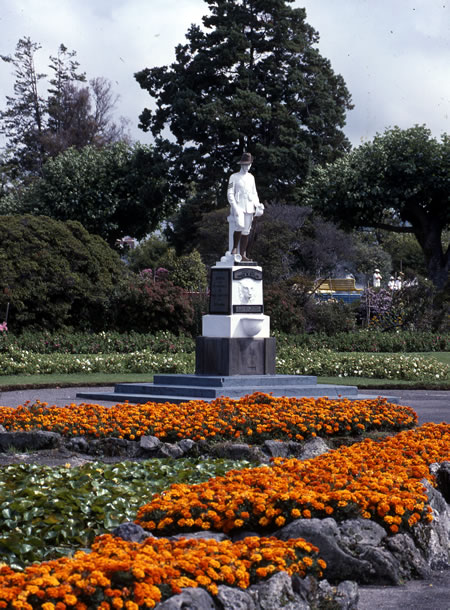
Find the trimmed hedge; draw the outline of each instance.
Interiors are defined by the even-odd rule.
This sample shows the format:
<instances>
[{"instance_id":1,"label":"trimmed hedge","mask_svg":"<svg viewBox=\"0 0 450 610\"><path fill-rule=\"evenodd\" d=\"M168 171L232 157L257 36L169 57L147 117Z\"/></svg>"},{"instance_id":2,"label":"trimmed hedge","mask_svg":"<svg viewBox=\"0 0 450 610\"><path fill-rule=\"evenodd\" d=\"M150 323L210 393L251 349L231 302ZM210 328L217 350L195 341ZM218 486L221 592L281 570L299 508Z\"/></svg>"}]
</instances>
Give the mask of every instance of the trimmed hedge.
<instances>
[{"instance_id":1,"label":"trimmed hedge","mask_svg":"<svg viewBox=\"0 0 450 610\"><path fill-rule=\"evenodd\" d=\"M160 331L153 333L126 332L122 333L112 331L95 333L77 332L41 332L25 331L19 335L11 333L0 333L0 352L6 352L9 346L36 353L61 353L84 354L130 353L146 349L156 353L193 353L195 349L195 340L189 335L176 335L168 331ZM274 333L279 349L301 347L313 350L329 349L339 352L400 352L405 353L450 351L450 334L443 334L428 332L412 332L406 331L390 333L374 330L363 330L351 332L342 332L330 337L324 333L298 334Z\"/></svg>"}]
</instances>

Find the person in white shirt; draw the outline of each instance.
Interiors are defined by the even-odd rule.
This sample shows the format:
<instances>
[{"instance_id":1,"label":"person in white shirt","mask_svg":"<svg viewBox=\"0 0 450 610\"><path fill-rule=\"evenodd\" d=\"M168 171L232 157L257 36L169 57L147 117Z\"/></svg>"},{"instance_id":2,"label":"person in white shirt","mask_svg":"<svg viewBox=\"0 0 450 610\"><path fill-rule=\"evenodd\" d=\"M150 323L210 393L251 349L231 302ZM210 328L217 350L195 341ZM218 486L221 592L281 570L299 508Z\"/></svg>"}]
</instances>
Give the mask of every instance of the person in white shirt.
<instances>
[{"instance_id":1,"label":"person in white shirt","mask_svg":"<svg viewBox=\"0 0 450 610\"><path fill-rule=\"evenodd\" d=\"M227 198L230 205L230 215L228 219L233 233L232 247L231 254L233 255L240 254L243 261L250 261L246 252L254 215L261 216L265 207L260 202L256 189L254 177L249 171L253 161L253 156L249 153L243 153L240 163L241 168L239 172L234 173L230 176L227 192Z\"/></svg>"},{"instance_id":2,"label":"person in white shirt","mask_svg":"<svg viewBox=\"0 0 450 610\"><path fill-rule=\"evenodd\" d=\"M382 276L379 269L377 268L374 273L373 276L373 287L376 288L380 288L380 287Z\"/></svg>"}]
</instances>

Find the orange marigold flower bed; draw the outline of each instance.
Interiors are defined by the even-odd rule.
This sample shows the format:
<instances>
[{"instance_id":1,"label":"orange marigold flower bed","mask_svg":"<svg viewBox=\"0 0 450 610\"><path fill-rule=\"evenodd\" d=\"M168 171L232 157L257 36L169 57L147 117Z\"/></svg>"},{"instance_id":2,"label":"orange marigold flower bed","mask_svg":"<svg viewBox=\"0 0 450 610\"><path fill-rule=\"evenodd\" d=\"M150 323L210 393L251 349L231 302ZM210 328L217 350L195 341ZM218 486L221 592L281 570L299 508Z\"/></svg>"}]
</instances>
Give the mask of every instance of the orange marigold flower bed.
<instances>
[{"instance_id":1,"label":"orange marigold flower bed","mask_svg":"<svg viewBox=\"0 0 450 610\"><path fill-rule=\"evenodd\" d=\"M228 472L225 476L211 479L204 483L192 485L176 484L139 509L136 522L147 529L156 531L160 535L203 529L210 529L227 533L233 530L246 529L262 532L272 531L297 518L326 517L331 515L338 520L358 516L376 520L394 534L402 528L408 529L420 520L431 520L431 512L421 479L425 477L432 481L428 466L432 463L450 460L450 425L430 423L377 442L367 439L350 447L343 447L310 460L285 459L277 458L272 461L274 465Z\"/></svg>"},{"instance_id":2,"label":"orange marigold flower bed","mask_svg":"<svg viewBox=\"0 0 450 610\"><path fill-rule=\"evenodd\" d=\"M236 400L222 397L211 402L195 401L180 404L160 403L149 403L142 405L119 404L111 407L104 407L94 404L72 405L62 408L38 402L14 408L4 406L0 410L0 423L9 431L39 429L57 432L67 436L83 435L91 438L116 437L135 440L144 435L152 435L172 443L182 438L218 440L238 439L253 444L258 444L267 439L289 440L300 441L318 435L325 437L360 434L365 431L389 430L394 431L409 428L417 424L417 416L411 408L388 403L384 398L351 401L344 399L275 397L261 393L255 393Z\"/></svg>"},{"instance_id":3,"label":"orange marigold flower bed","mask_svg":"<svg viewBox=\"0 0 450 610\"><path fill-rule=\"evenodd\" d=\"M244 588L281 570L291 575L296 572L303 577L309 574L320 577L326 565L318 556L318 548L301 539L295 539L283 542L274 538L249 537L239 542L224 541L220 542L210 539L172 541L165 539L148 539L142 544L127 542L109 535L97 537L90 553L77 552L73 558L64 558L31 566L19 573L7 567L0 568L0 608L12 608L58 610L74 607L78 610L90 608L123 608L134 610L140 607L152 608L161 600L179 592L186 587L203 587L213 594L217 594L217 585L222 584Z\"/></svg>"}]
</instances>

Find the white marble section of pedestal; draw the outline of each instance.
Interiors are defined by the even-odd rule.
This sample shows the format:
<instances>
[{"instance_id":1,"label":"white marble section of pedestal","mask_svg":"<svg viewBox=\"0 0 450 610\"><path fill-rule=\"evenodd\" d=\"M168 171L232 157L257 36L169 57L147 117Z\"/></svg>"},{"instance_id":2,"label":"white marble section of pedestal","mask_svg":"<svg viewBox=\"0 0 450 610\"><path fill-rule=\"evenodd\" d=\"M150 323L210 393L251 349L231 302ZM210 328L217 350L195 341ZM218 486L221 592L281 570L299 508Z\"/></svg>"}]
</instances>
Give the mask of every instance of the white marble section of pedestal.
<instances>
[{"instance_id":1,"label":"white marble section of pedestal","mask_svg":"<svg viewBox=\"0 0 450 610\"><path fill-rule=\"evenodd\" d=\"M234 314L229 316L223 315L205 315L202 319L202 336L209 337L244 338L266 338L270 337L270 317L263 314Z\"/></svg>"}]
</instances>

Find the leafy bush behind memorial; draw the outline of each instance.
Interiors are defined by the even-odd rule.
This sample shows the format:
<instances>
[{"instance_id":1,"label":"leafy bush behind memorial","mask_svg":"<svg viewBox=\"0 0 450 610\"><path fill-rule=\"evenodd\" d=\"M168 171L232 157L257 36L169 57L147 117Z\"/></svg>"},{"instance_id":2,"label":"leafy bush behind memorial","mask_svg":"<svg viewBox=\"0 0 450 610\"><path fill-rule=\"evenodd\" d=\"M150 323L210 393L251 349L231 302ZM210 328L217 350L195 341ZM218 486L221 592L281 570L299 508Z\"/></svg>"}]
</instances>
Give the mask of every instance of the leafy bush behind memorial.
<instances>
[{"instance_id":1,"label":"leafy bush behind memorial","mask_svg":"<svg viewBox=\"0 0 450 610\"><path fill-rule=\"evenodd\" d=\"M93 331L115 329L123 332L133 330L145 332L171 328L178 332L189 332L193 321L193 308L183 289L175 285L168 279L157 282L139 276L128 270L116 252L99 236L88 233L78 221L60 222L45 216L13 215L2 217L0 228L0 317L5 318L8 310L8 327L18 333L24 330L39 330L58 331L62 329Z\"/></svg>"},{"instance_id":2,"label":"leafy bush behind memorial","mask_svg":"<svg viewBox=\"0 0 450 610\"><path fill-rule=\"evenodd\" d=\"M105 315L105 306L111 295L116 293L124 279L125 270L119 256L99 237L88 233L79 222L71 221L65 223L43 216L3 216L0 225L0 311L5 311L9 302L9 326L18 331L24 328L53 329L68 326L75 326L80 328L103 327Z\"/></svg>"}]
</instances>

